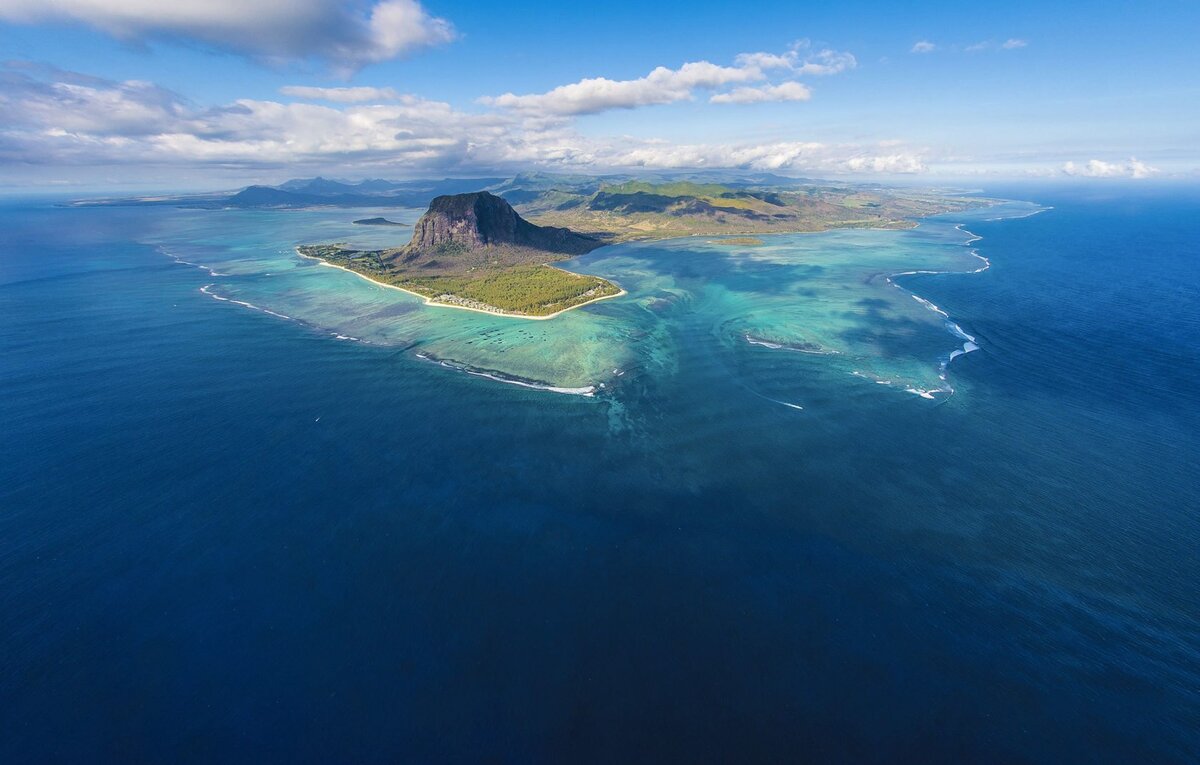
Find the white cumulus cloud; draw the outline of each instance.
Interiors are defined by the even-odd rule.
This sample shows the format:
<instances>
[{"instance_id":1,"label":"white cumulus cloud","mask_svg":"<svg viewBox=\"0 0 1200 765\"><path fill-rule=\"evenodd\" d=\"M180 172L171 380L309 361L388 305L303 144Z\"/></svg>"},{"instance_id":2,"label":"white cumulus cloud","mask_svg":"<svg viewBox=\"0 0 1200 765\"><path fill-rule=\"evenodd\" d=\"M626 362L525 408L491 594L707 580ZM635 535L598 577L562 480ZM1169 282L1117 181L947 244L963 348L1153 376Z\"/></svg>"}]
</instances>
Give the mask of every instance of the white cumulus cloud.
<instances>
[{"instance_id":1,"label":"white cumulus cloud","mask_svg":"<svg viewBox=\"0 0 1200 765\"><path fill-rule=\"evenodd\" d=\"M1157 174L1161 171L1132 157L1126 162L1109 162L1097 159L1092 159L1085 163L1078 164L1070 160L1062 165L1062 172L1068 176L1094 178L1123 178L1144 179Z\"/></svg>"},{"instance_id":2,"label":"white cumulus cloud","mask_svg":"<svg viewBox=\"0 0 1200 765\"><path fill-rule=\"evenodd\" d=\"M815 75L819 76L835 74L857 67L857 61L853 55L847 52L840 52L829 50L822 50L814 53L793 67L793 71L798 75Z\"/></svg>"},{"instance_id":3,"label":"white cumulus cloud","mask_svg":"<svg viewBox=\"0 0 1200 765\"><path fill-rule=\"evenodd\" d=\"M721 103L742 104L775 101L808 101L811 97L811 89L799 82L790 81L774 85L769 85L758 87L741 87L726 93L714 94L709 100L713 103Z\"/></svg>"},{"instance_id":4,"label":"white cumulus cloud","mask_svg":"<svg viewBox=\"0 0 1200 765\"><path fill-rule=\"evenodd\" d=\"M0 0L0 20L17 23L69 22L87 24L122 40L140 42L152 40L186 40L261 59L288 60L313 58L326 60L345 73L367 64L403 56L421 48L446 43L456 36L449 21L430 15L417 0L379 0L367 5L342 3L337 0Z\"/></svg>"},{"instance_id":5,"label":"white cumulus cloud","mask_svg":"<svg viewBox=\"0 0 1200 765\"><path fill-rule=\"evenodd\" d=\"M693 91L700 88L709 89L728 84L764 79L762 71L754 66L732 67L720 66L704 61L687 63L675 70L660 66L644 77L632 80L612 80L604 77L590 78L571 84L560 86L541 94L517 95L510 93L499 96L482 99L483 103L503 108L554 115L572 115L591 114L613 109L626 109L649 105L670 103L691 98Z\"/></svg>"},{"instance_id":6,"label":"white cumulus cloud","mask_svg":"<svg viewBox=\"0 0 1200 765\"><path fill-rule=\"evenodd\" d=\"M915 154L902 152L882 155L860 155L849 158L844 163L846 169L855 172L890 175L899 174L912 174L924 172L927 168L921 158Z\"/></svg>"},{"instance_id":7,"label":"white cumulus cloud","mask_svg":"<svg viewBox=\"0 0 1200 765\"><path fill-rule=\"evenodd\" d=\"M0 66L0 168L39 165L67 168L133 168L168 173L181 171L369 174L468 173L529 169L601 171L625 168L727 168L794 171L799 173L881 175L924 171L922 152L895 141L871 145L789 141L684 144L625 136L588 136L575 130L572 118L531 115L509 109L462 111L449 104L383 89L290 87L292 101L242 99L214 108L198 107L177 94L144 81L110 81L41 66L9 62ZM694 79L725 76L702 69L688 75ZM797 97L804 91L781 84L774 87ZM380 100L359 101L368 94L381 96Z\"/></svg>"},{"instance_id":8,"label":"white cumulus cloud","mask_svg":"<svg viewBox=\"0 0 1200 765\"><path fill-rule=\"evenodd\" d=\"M928 53L932 52L936 49L936 45L930 41L922 40L914 44L910 50L913 53Z\"/></svg>"},{"instance_id":9,"label":"white cumulus cloud","mask_svg":"<svg viewBox=\"0 0 1200 765\"><path fill-rule=\"evenodd\" d=\"M851 53L827 48L814 49L811 42L805 38L792 44L784 54L764 52L745 53L737 55L735 62L737 66L765 70L785 69L796 75L805 76L821 76L839 73L857 67L857 60Z\"/></svg>"},{"instance_id":10,"label":"white cumulus cloud","mask_svg":"<svg viewBox=\"0 0 1200 765\"><path fill-rule=\"evenodd\" d=\"M733 85L768 81L769 73L782 71L791 76L818 76L831 75L856 67L857 61L851 53L828 49L814 50L806 39L793 44L785 53L752 52L736 55L733 66L723 66L704 61L686 63L677 69L658 67L644 77L627 80L615 80L603 77L589 78L555 88L544 93L519 95L512 93L479 99L481 103L504 109L549 116L566 116L592 114L615 109L626 109L691 100L697 90L718 90ZM795 82L785 82L756 88L745 87L715 94L710 100L716 103L750 103L771 100L806 100L812 95L806 86Z\"/></svg>"}]
</instances>

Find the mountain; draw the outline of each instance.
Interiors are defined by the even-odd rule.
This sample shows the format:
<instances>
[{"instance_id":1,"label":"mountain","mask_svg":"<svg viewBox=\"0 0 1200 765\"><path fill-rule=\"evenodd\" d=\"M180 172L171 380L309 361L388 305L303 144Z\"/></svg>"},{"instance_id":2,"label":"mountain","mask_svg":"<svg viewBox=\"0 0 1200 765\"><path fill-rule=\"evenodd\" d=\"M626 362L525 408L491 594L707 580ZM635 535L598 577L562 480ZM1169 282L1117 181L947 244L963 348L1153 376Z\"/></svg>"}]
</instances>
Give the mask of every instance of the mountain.
<instances>
[{"instance_id":1,"label":"mountain","mask_svg":"<svg viewBox=\"0 0 1200 765\"><path fill-rule=\"evenodd\" d=\"M393 181L381 179L368 179L357 183L317 177L309 179L293 179L281 184L277 188L284 191L310 196L334 199L362 200L367 203L374 199L386 203L398 200L410 201L418 198L422 204L437 195L459 193L487 187L505 180L501 178L472 178L429 180Z\"/></svg>"},{"instance_id":2,"label":"mountain","mask_svg":"<svg viewBox=\"0 0 1200 765\"><path fill-rule=\"evenodd\" d=\"M469 194L483 189L503 199L529 221L586 233L607 242L676 236L814 231L836 226L907 226L906 220L946 209L947 194L887 189L869 184L808 181L758 172L700 171L685 173L612 174L595 176L526 172L507 178L496 177L353 181L320 177L289 180L277 186L255 185L236 191L183 195L76 200L67 204L74 207L113 206L170 206L199 209L298 209L316 207L371 208L422 208L439 196ZM550 252L579 253L577 238L545 235L538 241L550 241ZM514 236L528 229L512 222Z\"/></svg>"},{"instance_id":3,"label":"mountain","mask_svg":"<svg viewBox=\"0 0 1200 765\"><path fill-rule=\"evenodd\" d=\"M352 184L318 177L287 190L301 191L308 194L325 195L335 195L351 193L359 193L363 191L360 184Z\"/></svg>"},{"instance_id":4,"label":"mountain","mask_svg":"<svg viewBox=\"0 0 1200 765\"><path fill-rule=\"evenodd\" d=\"M249 186L224 200L225 205L236 207L255 207L264 206L281 207L302 206L314 204L317 198L309 195L284 190L267 186Z\"/></svg>"},{"instance_id":5,"label":"mountain","mask_svg":"<svg viewBox=\"0 0 1200 765\"><path fill-rule=\"evenodd\" d=\"M415 224L412 240L406 248L405 258L456 249L472 250L489 247L505 248L518 247L562 255L575 255L584 253L602 245L599 240L562 228L537 226L523 219L506 200L485 191L439 196L432 201L428 210Z\"/></svg>"},{"instance_id":6,"label":"mountain","mask_svg":"<svg viewBox=\"0 0 1200 765\"><path fill-rule=\"evenodd\" d=\"M336 191L336 187L342 185L335 182L327 182L318 185L325 192L296 191L267 186L250 186L228 197L216 206L244 208L299 208L315 206L356 207L385 206L410 207L416 200L389 195L370 195L354 193L344 193ZM214 206L211 202L202 206Z\"/></svg>"},{"instance_id":7,"label":"mountain","mask_svg":"<svg viewBox=\"0 0 1200 765\"><path fill-rule=\"evenodd\" d=\"M320 260L426 297L430 303L512 315L546 317L574 307L622 294L619 287L604 279L550 266L552 262L563 261L601 246L602 241L561 228L537 226L523 219L504 199L485 191L437 196L415 226L409 245L381 250L355 250L339 244L304 245L297 248L301 255Z\"/></svg>"},{"instance_id":8,"label":"mountain","mask_svg":"<svg viewBox=\"0 0 1200 765\"><path fill-rule=\"evenodd\" d=\"M292 179L277 186L253 185L237 191L148 197L88 199L74 200L67 204L73 207L124 206L168 206L204 209L240 208L251 209L257 208L280 209L320 206L333 207L422 207L438 195L461 193L494 186L507 179L496 177L427 179L404 181L370 179L355 183L317 177L304 179Z\"/></svg>"},{"instance_id":9,"label":"mountain","mask_svg":"<svg viewBox=\"0 0 1200 765\"><path fill-rule=\"evenodd\" d=\"M425 204L433 197L448 190L472 189L479 188L481 184L496 179L447 179L440 181L422 181L395 183L384 181L367 181L360 184L350 184L319 178L307 180L291 181L278 187L262 186L250 186L221 200L205 199L202 206L209 207L220 206L244 208L299 208L315 206L354 207L415 207ZM188 206L186 197L174 201L181 206ZM384 192L371 191L385 188Z\"/></svg>"}]
</instances>

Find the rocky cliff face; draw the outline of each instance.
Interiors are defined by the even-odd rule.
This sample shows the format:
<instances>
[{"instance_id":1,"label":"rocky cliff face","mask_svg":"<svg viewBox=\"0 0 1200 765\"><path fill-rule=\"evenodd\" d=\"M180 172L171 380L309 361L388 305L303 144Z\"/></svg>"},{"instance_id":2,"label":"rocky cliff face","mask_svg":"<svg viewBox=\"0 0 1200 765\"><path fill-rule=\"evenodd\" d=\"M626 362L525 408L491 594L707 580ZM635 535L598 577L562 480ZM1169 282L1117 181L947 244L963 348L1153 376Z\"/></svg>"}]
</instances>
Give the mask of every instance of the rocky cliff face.
<instances>
[{"instance_id":1,"label":"rocky cliff face","mask_svg":"<svg viewBox=\"0 0 1200 765\"><path fill-rule=\"evenodd\" d=\"M575 255L587 252L601 245L600 241L562 228L540 227L522 219L504 199L486 192L439 196L432 201L428 210L415 225L412 241L406 249L411 253L430 253L451 244L472 249L491 247L522 247L565 255Z\"/></svg>"}]
</instances>

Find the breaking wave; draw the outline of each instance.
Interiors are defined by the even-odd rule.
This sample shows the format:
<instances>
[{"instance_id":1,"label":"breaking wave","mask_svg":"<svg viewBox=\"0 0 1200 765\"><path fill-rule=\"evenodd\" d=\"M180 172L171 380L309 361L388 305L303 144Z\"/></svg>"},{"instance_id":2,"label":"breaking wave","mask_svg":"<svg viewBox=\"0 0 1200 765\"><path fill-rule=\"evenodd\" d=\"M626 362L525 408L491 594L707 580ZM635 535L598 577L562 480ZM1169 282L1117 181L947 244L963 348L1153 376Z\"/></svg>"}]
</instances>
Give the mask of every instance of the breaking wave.
<instances>
[{"instance_id":1,"label":"breaking wave","mask_svg":"<svg viewBox=\"0 0 1200 765\"><path fill-rule=\"evenodd\" d=\"M593 385L578 387L570 387L556 386L540 381L508 375L494 370L481 369L456 361L438 358L423 352L418 352L417 358L434 363L446 368L502 383L561 394L593 397L597 391L597 386Z\"/></svg>"}]
</instances>

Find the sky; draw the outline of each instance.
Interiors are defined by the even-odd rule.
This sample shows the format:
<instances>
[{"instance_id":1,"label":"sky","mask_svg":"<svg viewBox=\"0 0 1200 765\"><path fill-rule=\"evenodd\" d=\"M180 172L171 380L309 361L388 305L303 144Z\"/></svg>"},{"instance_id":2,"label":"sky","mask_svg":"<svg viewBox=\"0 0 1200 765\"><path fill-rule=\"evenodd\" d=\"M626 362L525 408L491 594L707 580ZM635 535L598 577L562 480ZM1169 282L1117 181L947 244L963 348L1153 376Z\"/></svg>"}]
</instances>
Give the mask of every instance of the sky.
<instances>
[{"instance_id":1,"label":"sky","mask_svg":"<svg viewBox=\"0 0 1200 765\"><path fill-rule=\"evenodd\" d=\"M722 168L868 180L1117 179L1200 178L1200 3L1192 2L817 3L789 2L486 3L436 0L0 0L0 187L222 188L319 174L350 179L497 175L529 170L571 173Z\"/></svg>"}]
</instances>

